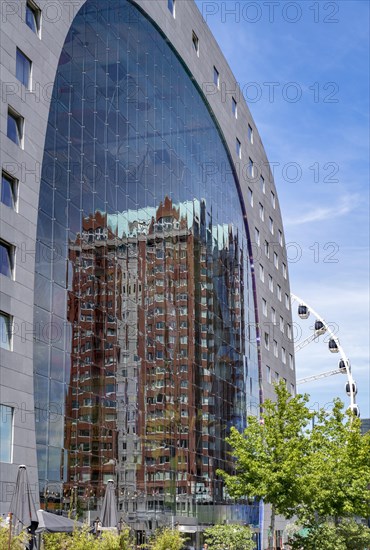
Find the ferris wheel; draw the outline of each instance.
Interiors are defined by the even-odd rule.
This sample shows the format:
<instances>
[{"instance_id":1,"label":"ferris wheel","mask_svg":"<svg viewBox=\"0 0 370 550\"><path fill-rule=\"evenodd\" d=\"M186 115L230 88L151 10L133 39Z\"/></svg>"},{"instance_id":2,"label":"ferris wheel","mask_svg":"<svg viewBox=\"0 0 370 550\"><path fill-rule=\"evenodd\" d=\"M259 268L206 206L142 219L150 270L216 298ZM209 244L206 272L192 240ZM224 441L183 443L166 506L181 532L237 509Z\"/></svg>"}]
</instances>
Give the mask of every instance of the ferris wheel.
<instances>
[{"instance_id":1,"label":"ferris wheel","mask_svg":"<svg viewBox=\"0 0 370 550\"><path fill-rule=\"evenodd\" d=\"M291 300L292 308L295 303L299 304L297 312L299 317L304 320L309 318L311 312L315 319L315 324L311 327L312 333L302 341L296 343L295 348L295 353L301 350L313 341L318 339L322 335L326 333L329 335L328 348L331 353L339 353L340 357L338 364L338 368L334 370L328 371L297 380L297 384L302 384L338 374L343 374L347 376L347 381L345 387L346 393L350 400L349 408L355 416L360 417L360 412L359 407L356 403L357 385L352 376L352 371L350 362L345 353L337 337L334 333L329 324L310 306L299 297L291 293Z\"/></svg>"}]
</instances>

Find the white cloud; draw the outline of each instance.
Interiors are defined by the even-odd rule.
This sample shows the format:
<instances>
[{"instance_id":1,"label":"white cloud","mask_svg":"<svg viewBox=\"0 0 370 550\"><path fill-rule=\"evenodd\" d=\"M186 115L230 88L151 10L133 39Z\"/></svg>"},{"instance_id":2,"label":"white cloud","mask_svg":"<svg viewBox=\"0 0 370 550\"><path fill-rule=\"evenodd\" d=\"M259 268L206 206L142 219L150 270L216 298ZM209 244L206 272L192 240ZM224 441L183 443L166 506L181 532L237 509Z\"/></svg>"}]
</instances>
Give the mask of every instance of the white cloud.
<instances>
[{"instance_id":1,"label":"white cloud","mask_svg":"<svg viewBox=\"0 0 370 550\"><path fill-rule=\"evenodd\" d=\"M336 218L347 214L354 210L359 205L359 199L358 195L347 195L342 197L334 206L328 207L316 207L309 211L305 215L295 218L285 218L284 226L293 226Z\"/></svg>"}]
</instances>

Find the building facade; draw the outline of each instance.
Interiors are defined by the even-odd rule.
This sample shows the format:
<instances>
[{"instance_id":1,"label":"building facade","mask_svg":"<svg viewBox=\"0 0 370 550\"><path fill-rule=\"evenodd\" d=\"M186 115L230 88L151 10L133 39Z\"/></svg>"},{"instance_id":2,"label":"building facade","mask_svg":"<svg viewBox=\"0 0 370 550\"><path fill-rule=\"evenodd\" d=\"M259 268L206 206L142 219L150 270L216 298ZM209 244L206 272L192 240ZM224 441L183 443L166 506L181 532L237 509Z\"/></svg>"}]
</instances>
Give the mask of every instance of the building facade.
<instances>
[{"instance_id":1,"label":"building facade","mask_svg":"<svg viewBox=\"0 0 370 550\"><path fill-rule=\"evenodd\" d=\"M1 382L1 514L7 511L18 464L26 463L38 503L50 510L97 511L108 479L116 479L119 515L137 531L139 542L157 526L177 523L181 530L192 533L213 522L234 521L251 524L258 531L263 523L260 504L249 500L231 501L216 470L234 471L224 439L232 425L243 430L248 414L259 415L264 398L273 396L273 382L283 377L294 394L295 378L288 272L282 221L274 182L257 128L224 57L192 0L127 0L59 2L24 0L2 3L1 102Z\"/></svg>"}]
</instances>

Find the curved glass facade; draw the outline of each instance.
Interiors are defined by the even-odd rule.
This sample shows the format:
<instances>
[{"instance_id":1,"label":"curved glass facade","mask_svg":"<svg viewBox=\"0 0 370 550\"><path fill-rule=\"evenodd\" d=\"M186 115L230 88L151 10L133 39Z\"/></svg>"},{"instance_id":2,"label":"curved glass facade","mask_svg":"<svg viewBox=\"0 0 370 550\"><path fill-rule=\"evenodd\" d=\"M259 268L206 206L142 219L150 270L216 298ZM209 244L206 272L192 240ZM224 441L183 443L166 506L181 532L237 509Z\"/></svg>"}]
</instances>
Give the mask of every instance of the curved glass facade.
<instances>
[{"instance_id":1,"label":"curved glass facade","mask_svg":"<svg viewBox=\"0 0 370 550\"><path fill-rule=\"evenodd\" d=\"M217 468L233 471L224 439L231 425L244 428L247 413L259 413L258 367L253 294L247 236L237 186L225 146L203 98L172 49L151 22L127 1L87 1L76 17L67 36L59 62L49 116L43 164L39 206L35 292L35 389L38 456L41 499L47 509L97 509L108 478L116 478L121 517L143 531L165 522L166 516L196 516L203 522L239 518L256 524L256 506L232 505L216 472ZM215 163L226 168L221 173L211 169Z\"/></svg>"}]
</instances>

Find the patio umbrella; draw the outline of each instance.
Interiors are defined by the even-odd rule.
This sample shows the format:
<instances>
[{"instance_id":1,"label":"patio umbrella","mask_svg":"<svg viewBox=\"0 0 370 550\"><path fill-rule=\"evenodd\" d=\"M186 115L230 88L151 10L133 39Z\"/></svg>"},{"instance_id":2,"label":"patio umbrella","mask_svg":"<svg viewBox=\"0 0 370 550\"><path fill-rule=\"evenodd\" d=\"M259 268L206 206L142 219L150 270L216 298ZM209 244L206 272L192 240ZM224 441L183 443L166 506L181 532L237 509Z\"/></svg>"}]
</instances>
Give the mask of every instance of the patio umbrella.
<instances>
[{"instance_id":1,"label":"patio umbrella","mask_svg":"<svg viewBox=\"0 0 370 550\"><path fill-rule=\"evenodd\" d=\"M114 480L108 480L104 498L103 503L100 514L102 525L104 527L117 527L118 523L117 511Z\"/></svg>"},{"instance_id":2,"label":"patio umbrella","mask_svg":"<svg viewBox=\"0 0 370 550\"><path fill-rule=\"evenodd\" d=\"M36 532L39 533L47 532L48 533L54 533L58 532L69 533L73 532L76 529L80 529L84 527L84 524L80 522L72 520L66 517L50 513L43 510L37 510L38 523L38 527Z\"/></svg>"},{"instance_id":3,"label":"patio umbrella","mask_svg":"<svg viewBox=\"0 0 370 550\"><path fill-rule=\"evenodd\" d=\"M11 534L20 534L23 529L27 529L29 534L34 535L36 529L38 525L38 521L35 504L31 492L26 466L24 465L19 465L15 489L13 494L9 511L12 519ZM33 537L30 543L29 548L33 548Z\"/></svg>"}]
</instances>

